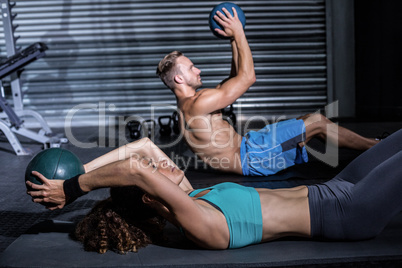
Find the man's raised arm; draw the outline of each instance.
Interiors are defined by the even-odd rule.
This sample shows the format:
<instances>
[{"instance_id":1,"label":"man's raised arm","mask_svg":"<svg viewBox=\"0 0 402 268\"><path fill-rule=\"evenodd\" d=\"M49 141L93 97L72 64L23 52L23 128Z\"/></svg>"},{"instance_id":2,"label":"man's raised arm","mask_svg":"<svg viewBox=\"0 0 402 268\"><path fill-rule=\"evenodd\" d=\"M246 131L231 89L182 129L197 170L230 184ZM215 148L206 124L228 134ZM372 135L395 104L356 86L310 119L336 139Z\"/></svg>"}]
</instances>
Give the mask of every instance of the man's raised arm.
<instances>
[{"instance_id":1,"label":"man's raised arm","mask_svg":"<svg viewBox=\"0 0 402 268\"><path fill-rule=\"evenodd\" d=\"M203 110L207 113L224 108L236 101L241 96L253 85L256 79L255 75L254 64L251 51L246 37L243 28L242 24L238 18L236 10L233 8L234 17L225 9L222 10L226 13L224 14L218 11L214 18L223 28L223 30L215 29L220 35L231 38L232 40L232 55L233 53L231 75L235 75L215 88L206 90L200 94L200 97L195 104L199 110Z\"/></svg>"}]
</instances>

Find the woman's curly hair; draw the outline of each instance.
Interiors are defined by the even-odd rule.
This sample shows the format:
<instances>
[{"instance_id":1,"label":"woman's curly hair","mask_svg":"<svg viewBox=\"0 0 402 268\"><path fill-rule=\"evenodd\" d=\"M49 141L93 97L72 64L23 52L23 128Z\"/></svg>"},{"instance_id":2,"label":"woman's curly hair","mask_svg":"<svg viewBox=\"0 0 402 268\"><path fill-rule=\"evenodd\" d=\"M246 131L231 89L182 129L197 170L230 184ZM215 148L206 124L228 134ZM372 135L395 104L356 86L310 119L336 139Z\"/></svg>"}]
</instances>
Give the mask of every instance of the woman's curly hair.
<instances>
[{"instance_id":1,"label":"woman's curly hair","mask_svg":"<svg viewBox=\"0 0 402 268\"><path fill-rule=\"evenodd\" d=\"M102 254L109 250L115 251L122 254L131 251L137 252L138 248L147 246L149 244L158 244L164 239L162 234L166 221L161 217L152 209L142 202L142 197L144 193L139 187L119 187L110 189L111 197L97 203L94 207L76 227L74 235L75 239L82 242L85 250L98 252Z\"/></svg>"}]
</instances>

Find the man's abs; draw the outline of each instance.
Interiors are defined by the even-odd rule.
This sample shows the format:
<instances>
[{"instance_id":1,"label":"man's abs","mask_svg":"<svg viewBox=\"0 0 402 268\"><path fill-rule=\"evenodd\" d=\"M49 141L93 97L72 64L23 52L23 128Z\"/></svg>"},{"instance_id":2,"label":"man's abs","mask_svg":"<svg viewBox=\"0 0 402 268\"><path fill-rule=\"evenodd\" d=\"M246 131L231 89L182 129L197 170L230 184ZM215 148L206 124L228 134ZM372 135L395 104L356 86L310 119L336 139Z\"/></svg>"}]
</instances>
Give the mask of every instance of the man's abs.
<instances>
[{"instance_id":1,"label":"man's abs","mask_svg":"<svg viewBox=\"0 0 402 268\"><path fill-rule=\"evenodd\" d=\"M240 147L242 138L227 121L223 120L221 113L215 113L210 115L187 118L181 123L186 142L194 153L205 162L213 168L225 171L234 172L242 174L240 156Z\"/></svg>"}]
</instances>

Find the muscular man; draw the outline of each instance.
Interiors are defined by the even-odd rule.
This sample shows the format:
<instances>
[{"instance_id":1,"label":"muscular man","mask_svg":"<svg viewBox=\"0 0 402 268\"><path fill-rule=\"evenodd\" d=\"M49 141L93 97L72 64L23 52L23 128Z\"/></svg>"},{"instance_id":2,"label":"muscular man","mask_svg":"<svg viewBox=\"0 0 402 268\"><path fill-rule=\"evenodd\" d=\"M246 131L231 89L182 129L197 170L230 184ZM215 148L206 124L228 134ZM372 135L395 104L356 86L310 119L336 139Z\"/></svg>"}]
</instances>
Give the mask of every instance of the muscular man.
<instances>
[{"instance_id":1,"label":"muscular man","mask_svg":"<svg viewBox=\"0 0 402 268\"><path fill-rule=\"evenodd\" d=\"M214 18L219 24L223 26L223 30L215 29L220 35L230 38L232 50L232 66L230 76L215 88L208 88L197 91L202 85L200 70L186 57L180 51L175 51L165 56L160 62L157 69L157 73L166 86L172 90L177 100L177 105L181 112L180 122L185 139L192 151L212 168L244 175L270 175L295 164L309 161L304 144L315 137L327 140L339 146L361 150L367 150L379 141L363 137L347 129L337 126L324 116L317 114L310 114L299 118L268 125L258 132L252 131L248 133L243 137L237 133L231 125L223 119L220 110L233 103L251 87L256 80L252 55L249 45L235 9L233 17L227 10L223 9L225 14L218 11Z\"/></svg>"}]
</instances>

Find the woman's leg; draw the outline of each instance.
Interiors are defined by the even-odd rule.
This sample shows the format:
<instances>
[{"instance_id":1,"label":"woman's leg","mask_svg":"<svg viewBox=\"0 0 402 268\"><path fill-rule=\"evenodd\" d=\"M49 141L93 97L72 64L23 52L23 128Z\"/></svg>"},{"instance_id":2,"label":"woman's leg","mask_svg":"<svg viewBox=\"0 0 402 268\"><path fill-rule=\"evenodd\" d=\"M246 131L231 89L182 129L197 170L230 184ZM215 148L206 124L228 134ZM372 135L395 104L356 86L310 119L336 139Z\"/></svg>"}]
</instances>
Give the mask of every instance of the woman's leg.
<instances>
[{"instance_id":1,"label":"woman's leg","mask_svg":"<svg viewBox=\"0 0 402 268\"><path fill-rule=\"evenodd\" d=\"M335 177L337 177L352 183L356 183L363 178L374 169L379 165L388 159L402 150L402 129L401 129L368 150L360 155L355 159L342 171ZM377 179L381 181L382 179L387 173L385 172L383 176L379 176ZM402 167L402 162L400 164Z\"/></svg>"},{"instance_id":2,"label":"woman's leg","mask_svg":"<svg viewBox=\"0 0 402 268\"><path fill-rule=\"evenodd\" d=\"M342 220L343 232L346 239L366 239L378 235L394 216L402 210L402 152L401 150L378 165L363 178L351 188L350 194L340 201L342 208Z\"/></svg>"}]
</instances>

